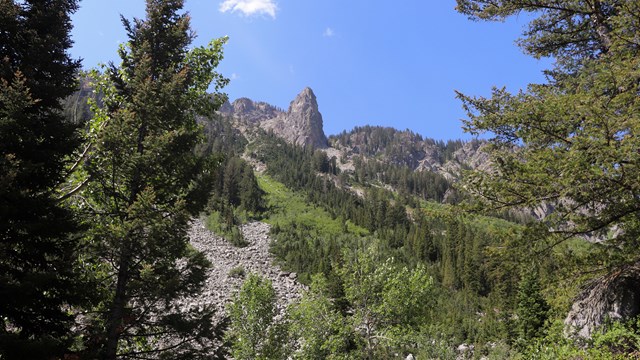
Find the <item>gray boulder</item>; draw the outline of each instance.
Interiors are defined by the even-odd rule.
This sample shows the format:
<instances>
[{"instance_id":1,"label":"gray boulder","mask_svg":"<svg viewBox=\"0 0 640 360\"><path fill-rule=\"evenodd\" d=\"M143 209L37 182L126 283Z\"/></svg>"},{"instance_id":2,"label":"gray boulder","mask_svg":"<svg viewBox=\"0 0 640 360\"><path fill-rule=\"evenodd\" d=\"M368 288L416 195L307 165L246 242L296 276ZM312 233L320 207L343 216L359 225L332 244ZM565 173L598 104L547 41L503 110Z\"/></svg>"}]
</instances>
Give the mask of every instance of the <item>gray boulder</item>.
<instances>
[{"instance_id":1,"label":"gray boulder","mask_svg":"<svg viewBox=\"0 0 640 360\"><path fill-rule=\"evenodd\" d=\"M640 313L640 262L631 265L627 265L616 270L591 282L579 295L573 305L565 321L567 335L572 335L584 338L590 338L596 329L608 321L625 320L632 318Z\"/></svg>"}]
</instances>

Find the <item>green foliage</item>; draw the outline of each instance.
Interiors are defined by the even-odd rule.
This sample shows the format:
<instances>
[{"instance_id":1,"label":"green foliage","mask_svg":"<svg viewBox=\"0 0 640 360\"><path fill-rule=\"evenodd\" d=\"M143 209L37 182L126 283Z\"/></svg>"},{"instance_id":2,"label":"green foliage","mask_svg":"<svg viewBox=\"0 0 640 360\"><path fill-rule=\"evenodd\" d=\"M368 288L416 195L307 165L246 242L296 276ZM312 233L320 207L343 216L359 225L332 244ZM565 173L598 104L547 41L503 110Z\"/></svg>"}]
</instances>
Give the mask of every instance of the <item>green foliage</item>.
<instances>
[{"instance_id":1,"label":"green foliage","mask_svg":"<svg viewBox=\"0 0 640 360\"><path fill-rule=\"evenodd\" d=\"M220 212L222 219L223 232L230 233L232 227L240 223L238 218L243 217L256 217L265 210L264 192L260 188L252 168L247 162L240 158L235 156L223 158L220 164L220 170L213 176L212 183L213 187L208 206L210 210Z\"/></svg>"},{"instance_id":2,"label":"green foliage","mask_svg":"<svg viewBox=\"0 0 640 360\"><path fill-rule=\"evenodd\" d=\"M86 215L88 257L102 270L99 292L106 297L92 311L89 341L86 345L86 356L108 359L148 356L167 356L176 359L197 357L213 346L212 311L209 307L201 311L181 310L174 302L201 291L209 264L204 255L189 247L187 233L190 218L203 209L212 181L211 176L216 164L214 160L193 155L203 136L195 120L196 113L210 110L225 97L220 94L214 96L213 104L206 92L213 78L216 90L227 82L213 71L221 57L221 47L227 39L216 40L207 47L188 50L192 37L189 27L189 16L180 13L183 4L181 0L162 1L147 1L147 16L145 20L123 21L130 41L118 51L123 62L118 66L110 65L102 75L95 72L97 91L104 93L103 107L94 106L94 118L89 125L88 141L92 142L84 166L86 186L76 200ZM160 342L176 346L159 347Z\"/></svg>"},{"instance_id":3,"label":"green foliage","mask_svg":"<svg viewBox=\"0 0 640 360\"><path fill-rule=\"evenodd\" d=\"M239 360L268 359L286 359L289 351L287 340L287 323L279 322L274 319L277 314L276 301L276 295L270 280L262 278L254 274L250 274L228 308L229 316L231 320L230 328L226 338L231 341L231 352L234 358Z\"/></svg>"},{"instance_id":4,"label":"green foliage","mask_svg":"<svg viewBox=\"0 0 640 360\"><path fill-rule=\"evenodd\" d=\"M512 358L517 359L600 359L610 360L637 359L640 342L640 336L638 330L638 324L636 318L624 323L620 322L615 322L603 327L594 333L592 339L586 344L572 340L563 334L564 324L560 320L553 323L547 331L545 337L528 343L526 348L518 352L514 352Z\"/></svg>"},{"instance_id":5,"label":"green foliage","mask_svg":"<svg viewBox=\"0 0 640 360\"><path fill-rule=\"evenodd\" d=\"M363 358L371 359L383 357L396 351L401 351L412 345L405 343L412 332L417 332L420 325L424 324L433 307L433 283L432 279L421 266L411 269L395 265L393 259L380 261L371 250L347 256L344 266L339 272L344 284L345 297L349 302L353 312L351 320L362 341L362 354Z\"/></svg>"},{"instance_id":6,"label":"green foliage","mask_svg":"<svg viewBox=\"0 0 640 360\"><path fill-rule=\"evenodd\" d=\"M85 292L86 280L79 263L79 229L77 221L67 205L59 200L61 196L58 192L78 144L77 125L64 119L62 101L73 93L77 86L75 75L80 66L80 61L71 59L67 51L71 46L71 16L78 8L77 1L0 1L0 320L0 358L40 359L47 357L62 357L70 346L74 316L68 309L83 304L90 295Z\"/></svg>"},{"instance_id":7,"label":"green foliage","mask_svg":"<svg viewBox=\"0 0 640 360\"><path fill-rule=\"evenodd\" d=\"M339 311L347 311L350 305L344 296L344 279L335 272L344 265L344 250L357 251L373 246L383 259L395 254L398 264L405 264L409 269L419 265L439 282L433 288L438 288L445 277L451 276L450 289L434 291L434 297L441 311L433 314L425 333L428 339L438 339L443 349L455 346L455 341L489 342L512 337L507 319L512 316L517 288L517 271L511 271L504 264L513 265L516 259L499 256L490 252L488 248L500 249L505 238L520 236L516 226L503 220L485 217L453 217L449 206L437 204L426 204L424 209L415 209L412 214L415 220L405 234L394 229L383 228L368 236L353 236L367 234L366 230L353 227L352 223L332 220L330 215L324 210L305 202L305 196L291 190L268 176L262 175L258 179L261 186L266 192L269 209L266 221L271 223L273 240L271 250L287 270L296 272L302 282L309 284L313 274L322 273L327 279L330 295ZM373 191L373 195L377 197L378 206L383 206L386 193ZM403 341L409 344L416 344L421 342L404 333ZM395 233L399 235L400 247L394 244ZM477 313L486 313L481 318Z\"/></svg>"},{"instance_id":8,"label":"green foliage","mask_svg":"<svg viewBox=\"0 0 640 360\"><path fill-rule=\"evenodd\" d=\"M339 235L345 233L344 229L346 225L346 232L361 235L365 235L369 233L366 229L355 225L350 221L342 221L338 218L334 218L329 212L319 207L309 203L303 195L289 189L283 184L279 182L267 175L261 174L257 179L260 187L266 194L269 210L266 222L274 226L278 226L283 229L294 222L299 225L314 228L326 235Z\"/></svg>"},{"instance_id":9,"label":"green foliage","mask_svg":"<svg viewBox=\"0 0 640 360\"><path fill-rule=\"evenodd\" d=\"M239 227L240 224L231 208L225 208L224 212L222 213L215 211L211 212L207 217L205 222L207 229L223 237L233 245L237 247L244 247L249 244L245 239Z\"/></svg>"},{"instance_id":10,"label":"green foliage","mask_svg":"<svg viewBox=\"0 0 640 360\"><path fill-rule=\"evenodd\" d=\"M464 185L484 209L526 208L546 207L554 211L541 222L529 223L523 235L505 244L517 258L534 257L543 262L540 274L546 276L572 268L593 276L593 269L614 271L617 267L637 262L640 256L638 241L640 232L638 190L639 143L636 134L640 123L638 89L640 78L637 35L640 4L634 1L536 1L506 0L502 1L458 0L458 10L476 20L501 20L527 11L533 17L518 44L534 57L554 57L555 67L546 72L548 81L543 84L532 84L524 91L514 94L502 89L494 89L490 98L474 97L458 94L469 117L463 126L471 134L491 134L489 151L494 164L492 171L471 171ZM526 338L540 336L540 325L548 313L535 279L524 275L519 290L519 333ZM614 358L620 356L610 349L594 343L583 349L555 338L533 342L523 358ZM561 292L573 286L555 286L552 291L556 314L565 311L570 297ZM611 332L612 345L619 339L625 344L634 343L633 337L618 336L617 329ZM576 237L597 240L597 245L575 246ZM560 331L551 328L550 334Z\"/></svg>"},{"instance_id":11,"label":"green foliage","mask_svg":"<svg viewBox=\"0 0 640 360\"><path fill-rule=\"evenodd\" d=\"M535 268L523 268L517 296L517 306L516 310L518 331L521 338L526 340L530 340L541 335L544 324L549 314L549 306L541 293L541 288L538 279L538 274Z\"/></svg>"},{"instance_id":12,"label":"green foliage","mask_svg":"<svg viewBox=\"0 0 640 360\"><path fill-rule=\"evenodd\" d=\"M368 196L364 199L355 194L337 186L332 176L317 176L312 166L313 162L313 154L310 149L304 149L287 143L269 134L260 137L260 143L256 145L257 157L268 165L268 173L276 180L293 190L303 192L306 196L306 200L320 206L334 218L348 219L353 223L363 228L374 231L386 228L393 230L397 227L400 232L408 232L409 221L406 213L405 204L392 200L393 196L389 191L370 189L371 196ZM386 233L397 235L395 231L391 231Z\"/></svg>"},{"instance_id":13,"label":"green foliage","mask_svg":"<svg viewBox=\"0 0 640 360\"><path fill-rule=\"evenodd\" d=\"M240 266L233 267L229 272L229 276L233 277L244 278L245 276L245 271L244 267Z\"/></svg>"},{"instance_id":14,"label":"green foliage","mask_svg":"<svg viewBox=\"0 0 640 360\"><path fill-rule=\"evenodd\" d=\"M291 334L300 344L300 348L292 355L296 359L349 359L349 352L352 347L354 329L329 298L329 290L327 281L322 275L315 275L312 280L309 290L304 293L300 301L293 304L288 310L291 321Z\"/></svg>"},{"instance_id":15,"label":"green foliage","mask_svg":"<svg viewBox=\"0 0 640 360\"><path fill-rule=\"evenodd\" d=\"M378 183L390 185L403 196L409 195L414 195L426 200L433 200L439 202L443 201L446 192L451 189L451 184L442 175L429 171L416 171L409 167L404 165L395 165L391 163L374 159L366 160L362 157L355 157L353 162L355 169L355 175L354 180L361 183Z\"/></svg>"},{"instance_id":16,"label":"green foliage","mask_svg":"<svg viewBox=\"0 0 640 360\"><path fill-rule=\"evenodd\" d=\"M640 334L639 330L640 320L636 319L634 320L630 320L625 323L619 322L614 322L605 326L596 333L593 337L593 347L596 349L603 349L609 351L614 354L619 355L637 354L640 350Z\"/></svg>"},{"instance_id":17,"label":"green foliage","mask_svg":"<svg viewBox=\"0 0 640 360\"><path fill-rule=\"evenodd\" d=\"M265 192L269 209L265 221L272 225L271 234L274 238L270 246L270 250L280 261L283 268L297 273L299 281L310 284L312 274L322 273L328 276L341 256L342 249L357 241L359 237L368 233L365 229L355 226L351 222L333 218L322 208L308 204L301 194L291 191L282 184L265 175L260 175L258 179L260 186Z\"/></svg>"},{"instance_id":18,"label":"green foliage","mask_svg":"<svg viewBox=\"0 0 640 360\"><path fill-rule=\"evenodd\" d=\"M458 94L470 116L464 127L473 134L488 132L494 134L490 150L496 166L493 173L477 171L467 179L467 187L487 205L494 207L530 207L552 205L555 211L545 219L551 232L560 234L549 246L577 235L586 235L603 240L603 252L591 264L610 267L638 259L638 237L640 226L636 219L638 182L638 149L640 145L635 134L639 125L637 86L640 76L637 43L629 35L638 31L637 16L640 5L634 2L598 1L594 2L564 1L549 9L550 0L534 4L513 0L489 4L484 1L458 1L459 9L474 18L499 19L523 11L543 11L530 25L521 44L535 56L554 56L558 59L556 68L549 72L550 80L548 84L529 86L526 92L512 94L503 89L494 89L491 99L473 98Z\"/></svg>"},{"instance_id":19,"label":"green foliage","mask_svg":"<svg viewBox=\"0 0 640 360\"><path fill-rule=\"evenodd\" d=\"M422 327L429 322L434 303L434 283L423 267L410 269L396 265L391 258L381 262L374 255L374 251L372 247L362 252L350 253L347 257L351 259L338 272L347 302L345 310L332 297L331 283L322 275L314 275L309 290L304 293L303 297L289 308L290 330L291 341L300 345L293 354L293 358L308 359L367 359L390 358L395 353L416 353L417 349L426 344Z\"/></svg>"},{"instance_id":20,"label":"green foliage","mask_svg":"<svg viewBox=\"0 0 640 360\"><path fill-rule=\"evenodd\" d=\"M522 12L528 12L538 16L532 21L524 32L524 37L519 41L519 45L528 53L538 58L543 57L555 57L561 62L574 63L586 58L594 58L599 54L608 52L613 45L612 42L615 35L628 35L632 28L622 29L615 27L620 20L616 17L626 11L631 15L636 10L635 5L628 6L625 2L609 1L600 1L588 2L577 0L544 0L532 2L525 0L457 0L457 10L475 20L484 20L501 21L510 16L517 15ZM628 41L626 36L619 40ZM634 46L632 42L627 46Z\"/></svg>"}]
</instances>

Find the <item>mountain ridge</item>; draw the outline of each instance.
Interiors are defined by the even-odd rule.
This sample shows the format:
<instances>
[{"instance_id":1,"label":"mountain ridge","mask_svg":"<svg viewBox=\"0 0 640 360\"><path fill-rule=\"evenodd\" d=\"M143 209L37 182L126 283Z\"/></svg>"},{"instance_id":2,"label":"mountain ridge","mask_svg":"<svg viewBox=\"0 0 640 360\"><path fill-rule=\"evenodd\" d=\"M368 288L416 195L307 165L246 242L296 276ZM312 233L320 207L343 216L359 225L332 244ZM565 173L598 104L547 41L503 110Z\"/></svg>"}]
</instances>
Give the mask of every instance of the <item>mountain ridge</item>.
<instances>
[{"instance_id":1,"label":"mountain ridge","mask_svg":"<svg viewBox=\"0 0 640 360\"><path fill-rule=\"evenodd\" d=\"M270 132L290 143L301 146L309 146L323 150L332 156L340 157L342 169L351 169L350 163L357 157L369 161L373 160L385 162L398 166L405 166L414 171L429 171L439 173L451 181L459 178L463 169L490 166L488 155L482 151L486 141L480 140L467 141L457 140L444 141L427 138L410 130L400 130L390 127L374 126L368 125L355 127L351 130L327 137L323 128L323 120L315 94L310 87L305 87L291 102L287 111L262 101L255 101L245 97L238 98L232 102L227 102L220 108L219 113L231 119L235 126L246 134L259 129Z\"/></svg>"}]
</instances>

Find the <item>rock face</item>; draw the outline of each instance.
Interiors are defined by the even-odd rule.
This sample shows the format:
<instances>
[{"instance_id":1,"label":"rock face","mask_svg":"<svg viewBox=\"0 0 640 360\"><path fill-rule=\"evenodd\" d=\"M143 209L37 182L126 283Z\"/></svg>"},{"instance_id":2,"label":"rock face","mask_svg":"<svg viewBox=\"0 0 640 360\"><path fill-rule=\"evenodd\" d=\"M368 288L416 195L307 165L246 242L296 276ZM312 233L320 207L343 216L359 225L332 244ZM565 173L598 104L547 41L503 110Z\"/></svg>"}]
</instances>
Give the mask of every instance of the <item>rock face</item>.
<instances>
[{"instance_id":1,"label":"rock face","mask_svg":"<svg viewBox=\"0 0 640 360\"><path fill-rule=\"evenodd\" d=\"M463 169L475 169L485 171L491 168L492 164L489 155L483 150L487 143L482 141L472 141L464 143L465 144L453 153L453 158L432 170L441 174L450 181L452 181L461 177Z\"/></svg>"},{"instance_id":2,"label":"rock face","mask_svg":"<svg viewBox=\"0 0 640 360\"><path fill-rule=\"evenodd\" d=\"M364 157L364 159L374 159L386 164L405 166L414 171L426 171L438 173L451 181L459 179L464 169L490 169L492 165L488 155L484 150L488 142L481 140L473 140L465 142L460 140L447 142L439 141L423 137L409 130L399 130L389 127L371 126L355 127L351 132L345 132L330 137L331 146L342 152L341 158L352 159L356 157Z\"/></svg>"},{"instance_id":3,"label":"rock face","mask_svg":"<svg viewBox=\"0 0 640 360\"><path fill-rule=\"evenodd\" d=\"M225 103L219 110L222 114L233 117L240 121L241 123L251 125L259 125L260 123L276 117L284 112L267 103L263 102L255 102L247 98L240 98L231 103Z\"/></svg>"},{"instance_id":4,"label":"rock face","mask_svg":"<svg viewBox=\"0 0 640 360\"><path fill-rule=\"evenodd\" d=\"M311 89L307 87L291 102L288 111L265 123L265 127L274 131L274 133L282 137L289 142L303 146L311 145L316 148L326 148L328 144L327 138L323 131L323 121L321 113L319 112L317 100L315 95Z\"/></svg>"},{"instance_id":5,"label":"rock face","mask_svg":"<svg viewBox=\"0 0 640 360\"><path fill-rule=\"evenodd\" d=\"M263 102L255 102L246 98L237 99L231 104L227 103L222 106L220 113L230 116L243 125L258 127L269 131L291 143L303 146L311 145L316 148L324 148L328 146L327 138L323 130L323 119L319 111L316 96L308 86L291 102L289 108L286 112Z\"/></svg>"},{"instance_id":6,"label":"rock face","mask_svg":"<svg viewBox=\"0 0 640 360\"><path fill-rule=\"evenodd\" d=\"M595 330L609 320L626 320L640 314L640 262L630 266L626 266L602 277L592 282L580 295L574 303L565 321L568 334L589 339Z\"/></svg>"}]
</instances>

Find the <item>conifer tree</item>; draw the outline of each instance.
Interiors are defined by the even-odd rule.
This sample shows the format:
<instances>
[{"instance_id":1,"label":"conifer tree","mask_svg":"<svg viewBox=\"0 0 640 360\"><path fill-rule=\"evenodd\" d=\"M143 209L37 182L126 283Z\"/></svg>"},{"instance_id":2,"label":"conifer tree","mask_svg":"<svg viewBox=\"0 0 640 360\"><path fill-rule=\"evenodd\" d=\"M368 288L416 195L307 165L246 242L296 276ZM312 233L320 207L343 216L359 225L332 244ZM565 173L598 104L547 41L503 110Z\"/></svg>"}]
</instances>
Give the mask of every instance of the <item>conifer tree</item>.
<instances>
[{"instance_id":1,"label":"conifer tree","mask_svg":"<svg viewBox=\"0 0 640 360\"><path fill-rule=\"evenodd\" d=\"M538 271L534 269L529 268L522 271L517 296L517 306L516 311L517 317L517 329L520 337L526 340L530 340L541 335L544 324L549 315L549 306L541 292L541 287L538 278Z\"/></svg>"},{"instance_id":2,"label":"conifer tree","mask_svg":"<svg viewBox=\"0 0 640 360\"><path fill-rule=\"evenodd\" d=\"M253 172L253 168L249 164L245 164L242 178L239 183L240 193L240 200L242 209L251 213L255 213L263 209L264 205L264 191L259 186L256 178Z\"/></svg>"},{"instance_id":3,"label":"conifer tree","mask_svg":"<svg viewBox=\"0 0 640 360\"><path fill-rule=\"evenodd\" d=\"M458 10L474 19L499 20L523 12L529 12L534 17L519 44L534 57L553 56L556 60L555 67L547 72L549 83L529 85L528 89L517 94L510 93L504 89L494 89L491 98L459 96L470 117L464 127L473 134L492 133L490 152L494 161L492 171L477 171L466 179L466 187L484 203L494 208L533 208L537 206L551 206L555 210L544 221L553 237L546 237L545 249L577 235L599 240L603 251L598 261L592 263L599 267L612 267L640 260L640 224L638 220L640 184L640 139L637 134L640 127L638 87L640 80L640 42L638 38L640 5L637 1L519 0L486 1L482 0L458 0Z\"/></svg>"},{"instance_id":4,"label":"conifer tree","mask_svg":"<svg viewBox=\"0 0 640 360\"><path fill-rule=\"evenodd\" d=\"M64 168L78 143L74 125L66 122L62 113L61 101L73 93L76 87L75 75L79 67L79 61L71 59L67 52L72 43L69 37L71 27L70 16L77 8L77 1L56 0L52 1L0 1L0 320L0 358L46 358L61 356L67 347L73 318L64 308L80 303L80 280L75 268L77 264L77 236L72 236L78 229L71 213L57 199L56 189L61 183L64 176Z\"/></svg>"},{"instance_id":5,"label":"conifer tree","mask_svg":"<svg viewBox=\"0 0 640 360\"><path fill-rule=\"evenodd\" d=\"M128 358L197 358L213 346L211 309L191 309L179 303L184 299L201 290L209 263L204 256L188 246L187 232L190 219L201 210L206 201L212 168L205 158L195 156L194 148L202 140L202 133L195 120L196 114L220 105L225 97L217 92L212 99L205 93L212 80L217 91L227 82L214 70L221 58L221 51L225 38L214 41L207 46L187 50L193 36L189 27L189 16L181 12L183 0L147 0L146 19L122 20L130 41L118 51L123 62L118 66L110 65L103 76L95 75L99 80L98 87L104 94L104 107L95 109L96 114L90 126L97 131L89 135L94 147L85 167L87 185L78 201L87 210L90 228L87 243L96 266L103 275L101 292L106 298L95 310L87 348L87 356L105 359Z\"/></svg>"}]
</instances>

